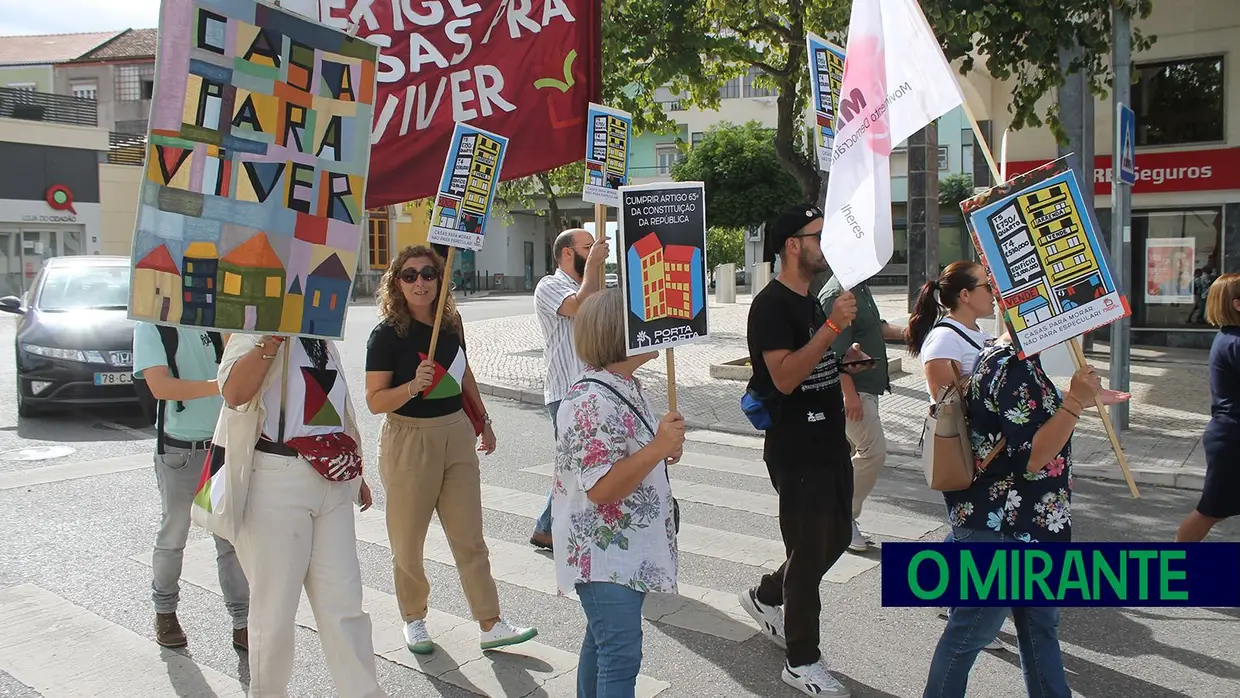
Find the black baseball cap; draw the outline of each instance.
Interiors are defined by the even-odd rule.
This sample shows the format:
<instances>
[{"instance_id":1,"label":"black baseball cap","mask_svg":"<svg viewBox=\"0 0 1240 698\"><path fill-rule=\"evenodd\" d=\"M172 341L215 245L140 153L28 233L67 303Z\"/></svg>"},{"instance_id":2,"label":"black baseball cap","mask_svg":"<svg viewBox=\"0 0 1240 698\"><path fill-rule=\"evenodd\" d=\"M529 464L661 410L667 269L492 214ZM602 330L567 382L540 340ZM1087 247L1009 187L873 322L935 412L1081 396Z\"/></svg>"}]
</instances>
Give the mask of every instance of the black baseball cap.
<instances>
[{"instance_id":1,"label":"black baseball cap","mask_svg":"<svg viewBox=\"0 0 1240 698\"><path fill-rule=\"evenodd\" d=\"M765 262L774 262L776 257L782 249L786 241L797 234L803 228L815 220L824 218L823 212L815 205L799 203L788 207L773 220L767 224L765 232Z\"/></svg>"}]
</instances>

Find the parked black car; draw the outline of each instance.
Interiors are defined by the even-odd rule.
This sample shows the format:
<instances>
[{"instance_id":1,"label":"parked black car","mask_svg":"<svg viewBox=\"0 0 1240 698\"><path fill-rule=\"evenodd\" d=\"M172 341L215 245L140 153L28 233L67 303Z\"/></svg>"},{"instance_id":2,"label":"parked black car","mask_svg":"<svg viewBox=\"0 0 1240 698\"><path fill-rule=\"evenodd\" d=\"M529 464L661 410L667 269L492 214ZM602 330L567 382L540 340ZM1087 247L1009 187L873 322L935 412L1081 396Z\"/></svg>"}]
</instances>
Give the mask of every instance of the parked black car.
<instances>
[{"instance_id":1,"label":"parked black car","mask_svg":"<svg viewBox=\"0 0 1240 698\"><path fill-rule=\"evenodd\" d=\"M28 307L17 296L0 297L0 311L20 315L15 344L18 412L20 417L29 417L44 409L94 405L137 404L137 396L132 381L133 324L127 317L130 277L129 257L95 256L73 256L47 259L31 285Z\"/></svg>"}]
</instances>

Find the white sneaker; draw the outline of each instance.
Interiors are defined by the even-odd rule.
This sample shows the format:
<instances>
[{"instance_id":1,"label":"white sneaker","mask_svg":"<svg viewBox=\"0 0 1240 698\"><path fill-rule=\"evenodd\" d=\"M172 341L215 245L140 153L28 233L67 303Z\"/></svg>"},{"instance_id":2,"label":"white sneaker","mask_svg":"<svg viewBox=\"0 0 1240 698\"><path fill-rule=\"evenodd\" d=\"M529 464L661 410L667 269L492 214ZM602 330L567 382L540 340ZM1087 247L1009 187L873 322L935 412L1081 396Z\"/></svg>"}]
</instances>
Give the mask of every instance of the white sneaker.
<instances>
[{"instance_id":1,"label":"white sneaker","mask_svg":"<svg viewBox=\"0 0 1240 698\"><path fill-rule=\"evenodd\" d=\"M990 642L985 648L986 650L997 651L1001 651L1006 650L1006 645L1005 645L997 639Z\"/></svg>"},{"instance_id":2,"label":"white sneaker","mask_svg":"<svg viewBox=\"0 0 1240 698\"><path fill-rule=\"evenodd\" d=\"M522 643L528 641L537 636L538 632L536 628L525 628L512 625L501 618L489 631L480 631L480 646L483 651Z\"/></svg>"},{"instance_id":3,"label":"white sneaker","mask_svg":"<svg viewBox=\"0 0 1240 698\"><path fill-rule=\"evenodd\" d=\"M818 662L798 667L791 667L786 660L781 677L785 683L808 695L815 696L826 696L832 698L847 698L851 697L851 692L828 672L821 658Z\"/></svg>"},{"instance_id":4,"label":"white sneaker","mask_svg":"<svg viewBox=\"0 0 1240 698\"><path fill-rule=\"evenodd\" d=\"M950 607L943 607L938 610L938 615L940 618L947 619L950 617Z\"/></svg>"},{"instance_id":5,"label":"white sneaker","mask_svg":"<svg viewBox=\"0 0 1240 698\"><path fill-rule=\"evenodd\" d=\"M757 598L756 587L742 592L739 596L740 605L758 624L766 636L782 648L786 648L784 621L781 607L762 604Z\"/></svg>"},{"instance_id":6,"label":"white sneaker","mask_svg":"<svg viewBox=\"0 0 1240 698\"><path fill-rule=\"evenodd\" d=\"M849 549L855 552L864 552L868 550L871 538L860 531L858 523L854 520L852 523L852 537L849 545Z\"/></svg>"},{"instance_id":7,"label":"white sneaker","mask_svg":"<svg viewBox=\"0 0 1240 698\"><path fill-rule=\"evenodd\" d=\"M434 647L427 630L426 625L424 620L416 620L407 622L404 627L404 636L408 650L415 654L424 655L433 652Z\"/></svg>"}]
</instances>

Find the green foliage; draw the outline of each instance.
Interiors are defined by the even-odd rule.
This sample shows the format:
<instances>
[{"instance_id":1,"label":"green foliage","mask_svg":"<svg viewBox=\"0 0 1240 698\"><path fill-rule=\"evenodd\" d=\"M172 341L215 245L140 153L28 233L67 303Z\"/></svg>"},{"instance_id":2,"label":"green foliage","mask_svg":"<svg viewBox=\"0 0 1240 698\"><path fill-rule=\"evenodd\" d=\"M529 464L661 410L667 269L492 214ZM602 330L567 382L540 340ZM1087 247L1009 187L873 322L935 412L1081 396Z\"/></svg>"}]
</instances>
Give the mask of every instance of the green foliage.
<instances>
[{"instance_id":1,"label":"green foliage","mask_svg":"<svg viewBox=\"0 0 1240 698\"><path fill-rule=\"evenodd\" d=\"M537 216L550 215L555 235L566 225L558 205L558 198L561 194L580 192L585 179L585 166L583 160L541 173L500 183L496 193L497 200L503 204L505 209L523 208L532 209ZM535 207L540 199L547 202L547 210L540 210ZM505 223L511 223L511 215L504 211Z\"/></svg>"},{"instance_id":2,"label":"green foliage","mask_svg":"<svg viewBox=\"0 0 1240 698\"><path fill-rule=\"evenodd\" d=\"M1064 84L1065 75L1084 71L1093 92L1104 97L1113 80L1109 62L1112 46L1111 10L1115 7L1127 8L1134 18L1147 18L1152 10L1153 0L1008 0L1000 4L989 0L920 0L924 12L935 31L949 60L962 59L961 71L966 74L975 67L975 56L981 56L987 71L998 80L1014 80L1010 111L1013 116L1012 129L1047 125L1062 143L1065 139L1055 100L1039 112L1038 100L1047 95L1054 95L1058 87ZM1133 53L1148 49L1155 39L1133 28ZM1061 50L1070 49L1079 44L1081 51L1064 72L1060 63Z\"/></svg>"},{"instance_id":3,"label":"green foliage","mask_svg":"<svg viewBox=\"0 0 1240 698\"><path fill-rule=\"evenodd\" d=\"M741 126L724 122L713 126L703 134L702 140L688 151L688 157L672 166L672 178L677 181L702 181L705 185L707 226L740 229L760 225L776 215L785 207L801 200L799 185L777 157L773 131L755 120Z\"/></svg>"},{"instance_id":4,"label":"green foliage","mask_svg":"<svg viewBox=\"0 0 1240 698\"><path fill-rule=\"evenodd\" d=\"M948 207L952 213L957 213L961 202L973 196L973 180L971 175L964 173L955 173L940 181L938 199L941 206Z\"/></svg>"},{"instance_id":5,"label":"green foliage","mask_svg":"<svg viewBox=\"0 0 1240 698\"><path fill-rule=\"evenodd\" d=\"M736 264L738 268L744 267L744 231L736 228L709 227L706 234L706 259L712 270L722 264Z\"/></svg>"}]
</instances>

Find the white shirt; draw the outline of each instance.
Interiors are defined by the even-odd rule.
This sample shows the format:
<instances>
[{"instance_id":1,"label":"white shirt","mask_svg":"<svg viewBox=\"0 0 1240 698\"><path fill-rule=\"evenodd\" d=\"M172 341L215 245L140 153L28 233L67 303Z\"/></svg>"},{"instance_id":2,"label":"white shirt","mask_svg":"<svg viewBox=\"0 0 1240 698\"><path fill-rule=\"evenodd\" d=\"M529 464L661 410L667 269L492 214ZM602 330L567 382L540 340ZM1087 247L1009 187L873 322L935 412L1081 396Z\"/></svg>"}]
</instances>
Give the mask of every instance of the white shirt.
<instances>
[{"instance_id":1,"label":"white shirt","mask_svg":"<svg viewBox=\"0 0 1240 698\"><path fill-rule=\"evenodd\" d=\"M540 280L535 289L535 308L544 341L544 360L546 372L544 387L545 404L549 405L563 399L569 388L586 367L576 353L573 336L573 318L562 315L558 312L565 299L577 293L581 285L561 269L557 269L555 273Z\"/></svg>"},{"instance_id":2,"label":"white shirt","mask_svg":"<svg viewBox=\"0 0 1240 698\"><path fill-rule=\"evenodd\" d=\"M344 431L349 397L345 377L329 350L326 370L319 371L315 369L300 339L291 336L283 345L290 350L288 365L288 386L285 405L284 441L299 437L323 435ZM282 357L278 356L270 370L276 374L263 395L264 420L263 433L269 440L276 441L279 437L280 399L282 384Z\"/></svg>"},{"instance_id":3,"label":"white shirt","mask_svg":"<svg viewBox=\"0 0 1240 698\"><path fill-rule=\"evenodd\" d=\"M960 330L971 339L971 343L950 327L936 326L928 333L919 356L924 367L930 360L949 359L959 362L962 376L971 376L982 349L993 342L992 336L979 326L978 330L973 330L950 318L943 318L939 324L948 324ZM932 402L935 396L931 394Z\"/></svg>"},{"instance_id":4,"label":"white shirt","mask_svg":"<svg viewBox=\"0 0 1240 698\"><path fill-rule=\"evenodd\" d=\"M555 482L552 492L552 528L557 585L561 595L573 595L577 583L612 582L644 592L677 593L676 581L678 560L673 502L665 462L658 463L631 495L614 504L596 505L586 495L616 463L650 443L658 424L636 381L600 369L587 369L582 377L600 381L613 388L642 413L640 418L609 389L589 381L576 384L564 399L557 414L560 434L557 448Z\"/></svg>"}]
</instances>

